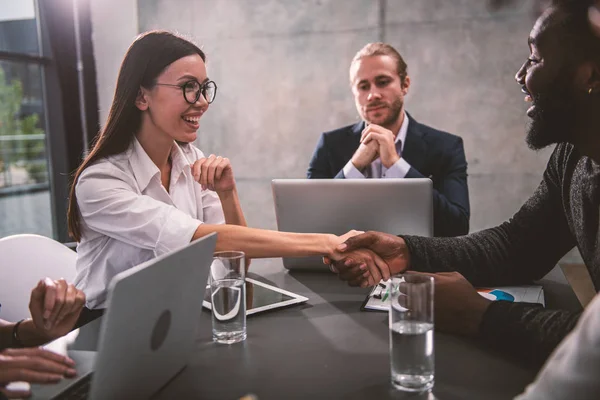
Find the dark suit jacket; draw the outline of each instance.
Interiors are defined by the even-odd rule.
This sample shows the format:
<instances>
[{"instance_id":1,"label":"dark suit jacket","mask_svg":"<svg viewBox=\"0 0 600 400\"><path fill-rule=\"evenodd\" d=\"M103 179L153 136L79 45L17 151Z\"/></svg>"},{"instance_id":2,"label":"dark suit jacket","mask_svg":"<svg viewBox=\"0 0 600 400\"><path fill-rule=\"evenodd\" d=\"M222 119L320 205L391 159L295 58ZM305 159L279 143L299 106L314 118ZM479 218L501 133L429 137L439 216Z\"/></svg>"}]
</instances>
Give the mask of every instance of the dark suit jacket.
<instances>
[{"instance_id":1,"label":"dark suit jacket","mask_svg":"<svg viewBox=\"0 0 600 400\"><path fill-rule=\"evenodd\" d=\"M467 234L469 230L470 211L467 180L467 165L462 138L421 124L409 115L409 123L402 156L411 166L406 178L431 178L433 182L434 218L434 236L457 236ZM323 133L320 138L308 168L307 177L316 179L345 178L342 169L352 157L359 146L361 133L364 128L364 121L332 131Z\"/></svg>"}]
</instances>

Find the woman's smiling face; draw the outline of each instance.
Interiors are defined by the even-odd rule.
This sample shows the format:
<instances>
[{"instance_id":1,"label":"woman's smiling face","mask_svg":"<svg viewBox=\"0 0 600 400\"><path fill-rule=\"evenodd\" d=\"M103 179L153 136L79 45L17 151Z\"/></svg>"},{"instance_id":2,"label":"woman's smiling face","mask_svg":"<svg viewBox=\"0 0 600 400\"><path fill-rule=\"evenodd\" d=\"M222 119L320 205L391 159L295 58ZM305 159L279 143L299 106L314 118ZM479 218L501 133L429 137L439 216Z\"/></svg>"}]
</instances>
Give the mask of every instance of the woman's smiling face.
<instances>
[{"instance_id":1,"label":"woman's smiling face","mask_svg":"<svg viewBox=\"0 0 600 400\"><path fill-rule=\"evenodd\" d=\"M190 104L185 99L182 87L191 80L201 84L208 81L205 63L197 53L179 59L171 64L157 77L155 86L150 89L143 88L136 104L143 111L148 113L149 120L153 127L176 141L188 143L196 140L199 120L210 105L202 94L194 104Z\"/></svg>"}]
</instances>

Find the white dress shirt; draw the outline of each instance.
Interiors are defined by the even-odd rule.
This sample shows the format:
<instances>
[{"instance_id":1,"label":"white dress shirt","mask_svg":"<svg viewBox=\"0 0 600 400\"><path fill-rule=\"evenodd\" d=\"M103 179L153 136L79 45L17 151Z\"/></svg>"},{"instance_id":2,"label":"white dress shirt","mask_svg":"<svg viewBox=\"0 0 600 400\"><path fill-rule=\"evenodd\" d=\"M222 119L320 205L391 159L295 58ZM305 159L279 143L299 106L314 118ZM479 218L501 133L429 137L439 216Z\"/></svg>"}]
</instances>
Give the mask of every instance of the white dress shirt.
<instances>
[{"instance_id":1,"label":"white dress shirt","mask_svg":"<svg viewBox=\"0 0 600 400\"><path fill-rule=\"evenodd\" d=\"M379 157L370 164L370 173L364 174L353 165L351 159L343 168L344 177L348 179L382 178L404 178L410 170L411 165L407 163L405 159L401 157L396 163L392 165L389 169L383 166ZM400 148L398 152L400 156L404 147L408 128L409 120L408 115L404 112L404 119L395 140L396 145L400 142Z\"/></svg>"},{"instance_id":2,"label":"white dress shirt","mask_svg":"<svg viewBox=\"0 0 600 400\"><path fill-rule=\"evenodd\" d=\"M203 190L191 175L191 165L198 159L204 156L202 152L191 144L173 146L171 153L172 165L169 192L162 186L160 171L147 154L135 136L128 150L120 154L102 159L85 169L79 178L76 187L77 202L80 210L82 237L77 247L76 286L86 294L86 308L105 308L106 290L111 279L118 273L158 256L189 244L200 223L221 224L225 222L220 200L214 191Z\"/></svg>"},{"instance_id":3,"label":"white dress shirt","mask_svg":"<svg viewBox=\"0 0 600 400\"><path fill-rule=\"evenodd\" d=\"M548 360L534 382L527 387L525 393L517 397L516 400L561 400L565 399L588 400L597 400L600 396L600 295L596 295L594 299L587 307L574 329L560 344Z\"/></svg>"}]
</instances>

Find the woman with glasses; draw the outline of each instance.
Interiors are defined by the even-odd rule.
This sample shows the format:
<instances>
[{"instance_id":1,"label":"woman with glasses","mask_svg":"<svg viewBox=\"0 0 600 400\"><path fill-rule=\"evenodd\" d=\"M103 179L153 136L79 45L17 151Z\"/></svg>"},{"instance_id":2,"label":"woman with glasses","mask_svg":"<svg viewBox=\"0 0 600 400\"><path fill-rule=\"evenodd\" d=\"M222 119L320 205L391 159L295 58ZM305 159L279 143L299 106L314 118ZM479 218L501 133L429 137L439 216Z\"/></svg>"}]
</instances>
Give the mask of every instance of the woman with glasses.
<instances>
[{"instance_id":1,"label":"woman with glasses","mask_svg":"<svg viewBox=\"0 0 600 400\"><path fill-rule=\"evenodd\" d=\"M129 48L121 65L114 97L106 124L97 137L92 149L76 172L70 194L68 216L69 232L78 243L76 286L85 292L87 300L82 322L99 314L89 310L105 308L106 289L112 277L118 273L154 257L173 250L209 233L218 232L217 250L243 250L249 258L268 257L322 255L336 257L335 247L353 232L340 237L326 234L298 234L247 228L239 200L231 164L227 158L211 155L207 157L192 144L196 139L199 121L216 97L217 86L207 75L204 52L185 39L165 31L153 31L140 35Z\"/></svg>"}]
</instances>

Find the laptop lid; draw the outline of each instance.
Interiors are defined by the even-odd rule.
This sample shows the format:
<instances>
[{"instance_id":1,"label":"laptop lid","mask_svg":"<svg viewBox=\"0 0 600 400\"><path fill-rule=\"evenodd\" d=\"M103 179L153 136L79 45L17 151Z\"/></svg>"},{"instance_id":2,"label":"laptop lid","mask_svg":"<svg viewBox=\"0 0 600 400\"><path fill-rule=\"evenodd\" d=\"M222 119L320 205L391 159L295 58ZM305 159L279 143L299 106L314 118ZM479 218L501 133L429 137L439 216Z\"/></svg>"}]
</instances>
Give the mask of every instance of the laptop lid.
<instances>
[{"instance_id":1,"label":"laptop lid","mask_svg":"<svg viewBox=\"0 0 600 400\"><path fill-rule=\"evenodd\" d=\"M272 187L278 231L306 233L330 233L341 235L353 229L365 231L372 230L395 234L407 234L425 236L433 236L433 190L432 181L427 178L403 179L272 179ZM289 269L324 269L321 259L317 257L283 258L284 266Z\"/></svg>"},{"instance_id":2,"label":"laptop lid","mask_svg":"<svg viewBox=\"0 0 600 400\"><path fill-rule=\"evenodd\" d=\"M92 380L91 399L127 398L146 398L153 394L186 365L193 348L205 290L217 237L214 232L185 247L147 262L116 275L111 282L109 289L107 312L104 316L94 374Z\"/></svg>"},{"instance_id":3,"label":"laptop lid","mask_svg":"<svg viewBox=\"0 0 600 400\"><path fill-rule=\"evenodd\" d=\"M58 385L32 385L32 398L37 399L63 398L63 393L73 387L82 379L89 379L89 373L93 372L89 399L147 398L163 386L179 371L185 366L194 346L197 327L216 242L217 234L213 233L195 241L185 247L148 261L115 276L109 285L107 308L103 318L92 322L72 333L51 343L46 347L70 347L68 353L76 362L78 378L62 380ZM99 352L81 351L97 347ZM75 341L69 340L67 336L73 336ZM88 336L80 343L82 336ZM100 331L99 339L95 336Z\"/></svg>"}]
</instances>

